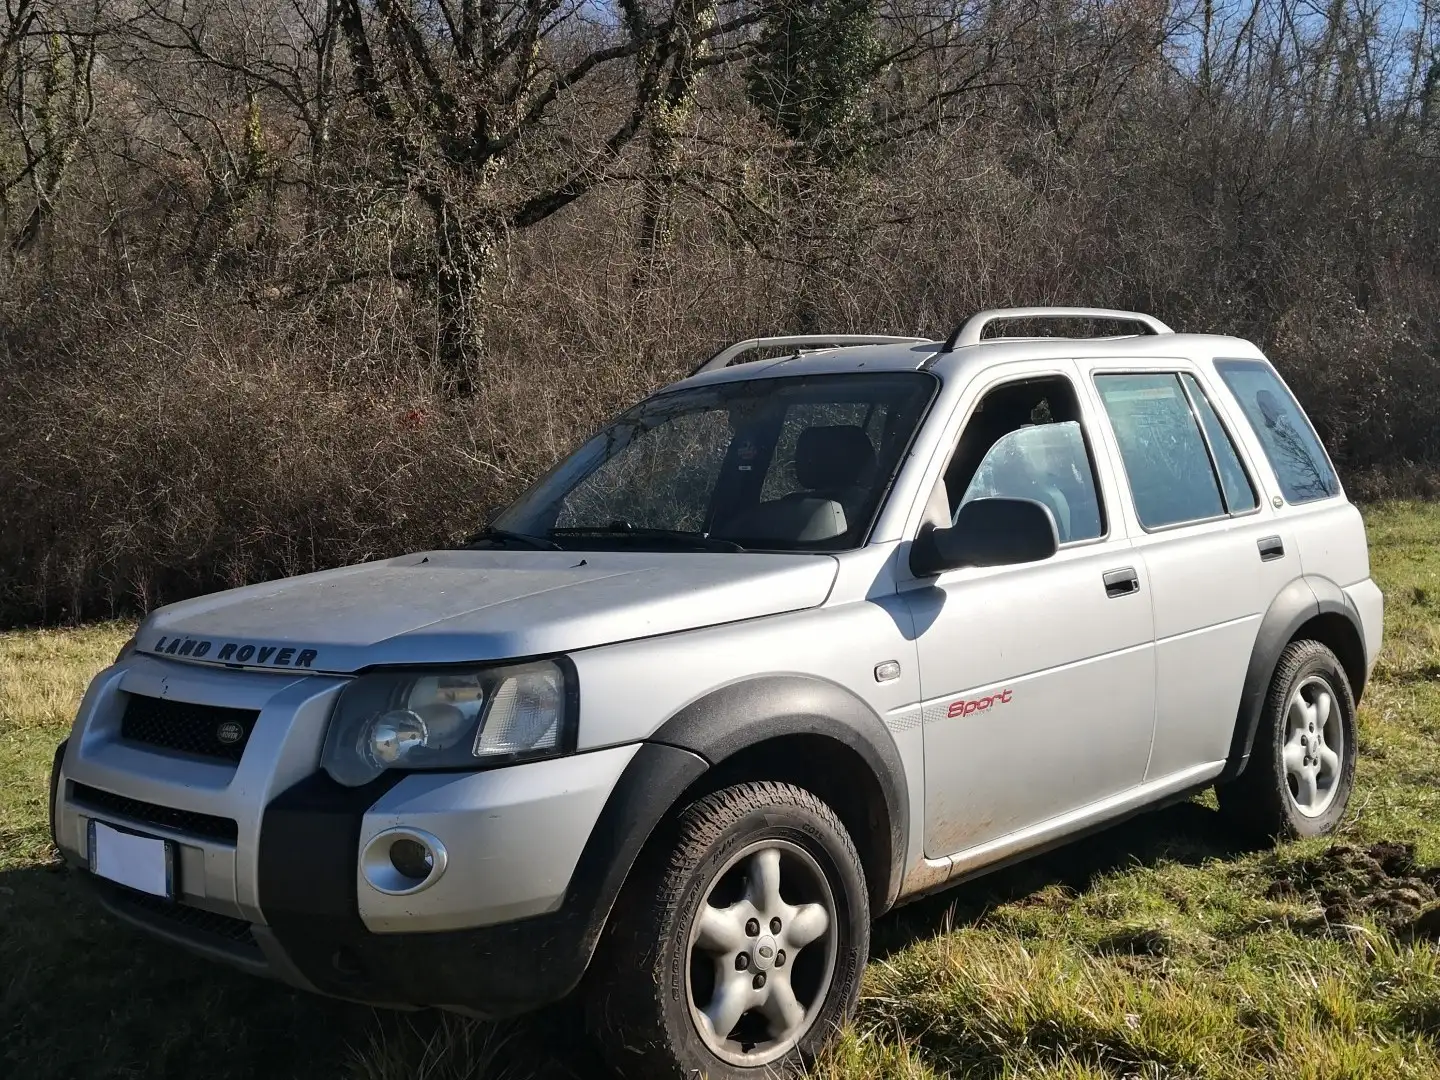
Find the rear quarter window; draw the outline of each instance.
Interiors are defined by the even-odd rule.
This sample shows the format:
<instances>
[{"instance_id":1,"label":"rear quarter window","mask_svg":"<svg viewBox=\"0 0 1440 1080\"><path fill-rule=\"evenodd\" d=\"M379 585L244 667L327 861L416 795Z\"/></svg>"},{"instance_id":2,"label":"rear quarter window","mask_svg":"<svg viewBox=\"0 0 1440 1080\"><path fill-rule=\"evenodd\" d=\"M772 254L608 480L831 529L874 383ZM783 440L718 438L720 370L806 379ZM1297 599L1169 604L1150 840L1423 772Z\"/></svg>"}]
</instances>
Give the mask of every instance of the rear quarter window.
<instances>
[{"instance_id":1,"label":"rear quarter window","mask_svg":"<svg viewBox=\"0 0 1440 1080\"><path fill-rule=\"evenodd\" d=\"M1268 363L1251 360L1217 360L1215 366L1255 432L1274 471L1284 497L1288 502L1301 503L1339 495L1338 479L1313 428L1296 400Z\"/></svg>"}]
</instances>

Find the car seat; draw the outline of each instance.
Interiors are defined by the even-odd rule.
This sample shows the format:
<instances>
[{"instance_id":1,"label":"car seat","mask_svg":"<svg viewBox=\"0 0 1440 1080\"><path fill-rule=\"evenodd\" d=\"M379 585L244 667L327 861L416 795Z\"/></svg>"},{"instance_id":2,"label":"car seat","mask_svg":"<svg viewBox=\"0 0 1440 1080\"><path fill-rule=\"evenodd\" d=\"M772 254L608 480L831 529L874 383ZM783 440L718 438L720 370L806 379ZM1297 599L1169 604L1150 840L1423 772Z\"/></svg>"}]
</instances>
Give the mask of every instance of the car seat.
<instances>
[{"instance_id":1,"label":"car seat","mask_svg":"<svg viewBox=\"0 0 1440 1080\"><path fill-rule=\"evenodd\" d=\"M739 513L715 534L745 539L807 543L832 539L846 534L861 518L872 492L876 463L874 449L863 428L852 424L808 428L798 436L792 469L801 489Z\"/></svg>"}]
</instances>

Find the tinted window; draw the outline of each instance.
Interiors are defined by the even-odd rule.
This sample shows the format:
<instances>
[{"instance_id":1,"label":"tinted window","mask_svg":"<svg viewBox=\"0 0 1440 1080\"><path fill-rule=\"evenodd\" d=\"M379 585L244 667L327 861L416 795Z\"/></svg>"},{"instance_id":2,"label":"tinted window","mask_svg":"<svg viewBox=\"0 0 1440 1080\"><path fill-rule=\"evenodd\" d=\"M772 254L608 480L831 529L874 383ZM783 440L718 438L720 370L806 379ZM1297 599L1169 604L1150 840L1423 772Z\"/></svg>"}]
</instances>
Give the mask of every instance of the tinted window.
<instances>
[{"instance_id":1,"label":"tinted window","mask_svg":"<svg viewBox=\"0 0 1440 1080\"><path fill-rule=\"evenodd\" d=\"M961 506L975 498L994 497L1023 498L1041 502L1052 510L1060 543L1097 538L1102 532L1100 506L1082 430L1077 420L1025 426L1002 436L990 447L960 501Z\"/></svg>"},{"instance_id":2,"label":"tinted window","mask_svg":"<svg viewBox=\"0 0 1440 1080\"><path fill-rule=\"evenodd\" d=\"M1141 524L1149 528L1221 516L1225 511L1205 442L1178 378L1174 373L1154 374L1098 375L1095 380L1115 432Z\"/></svg>"},{"instance_id":3,"label":"tinted window","mask_svg":"<svg viewBox=\"0 0 1440 1080\"><path fill-rule=\"evenodd\" d=\"M1254 509L1258 504L1256 494L1231 438L1196 379L1191 374L1182 374L1181 378L1190 394L1210 445L1220 477L1227 508L1232 514Z\"/></svg>"},{"instance_id":4,"label":"tinted window","mask_svg":"<svg viewBox=\"0 0 1440 1080\"><path fill-rule=\"evenodd\" d=\"M1338 480L1310 424L1293 397L1268 364L1259 361L1219 360L1215 365L1257 434L1286 499L1296 504L1339 494Z\"/></svg>"}]
</instances>

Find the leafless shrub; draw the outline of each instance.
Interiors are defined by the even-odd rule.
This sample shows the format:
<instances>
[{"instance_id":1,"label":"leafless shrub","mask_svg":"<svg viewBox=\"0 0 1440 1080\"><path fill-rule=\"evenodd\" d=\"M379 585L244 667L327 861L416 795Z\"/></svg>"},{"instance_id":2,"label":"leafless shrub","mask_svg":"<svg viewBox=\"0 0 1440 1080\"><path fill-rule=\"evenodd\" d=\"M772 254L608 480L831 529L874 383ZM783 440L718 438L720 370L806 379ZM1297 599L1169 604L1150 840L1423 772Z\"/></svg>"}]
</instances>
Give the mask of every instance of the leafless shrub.
<instances>
[{"instance_id":1,"label":"leafless shrub","mask_svg":"<svg viewBox=\"0 0 1440 1080\"><path fill-rule=\"evenodd\" d=\"M1178 328L1244 334L1266 347L1316 420L1352 491L1385 496L1427 489L1440 466L1440 14L1431 0L1344 0L1300 19L1293 0L1150 3L1074 0L827 5L865 25L848 29L843 107L758 108L786 97L785 64L767 63L761 96L748 62L785 24L747 22L742 7L667 0L555 7L529 67L520 53L466 57L463 27L434 29L434 77L402 69L416 48L384 37L384 94L356 79L354 43L389 33L379 4L294 0L178 5L159 0L15 0L0 17L0 621L75 619L460 538L605 418L680 374L727 340L786 329L944 334L974 309L1011 304L1088 303L1151 310ZM479 344L458 381L446 214L476 223L463 339ZM515 146L503 152L424 110L440 98L483 110ZM607 47L619 51L535 112L556 74ZM545 6L504 8L513 30ZM843 133L814 131L831 114L844 117ZM580 169L616 131L621 142Z\"/></svg>"}]
</instances>

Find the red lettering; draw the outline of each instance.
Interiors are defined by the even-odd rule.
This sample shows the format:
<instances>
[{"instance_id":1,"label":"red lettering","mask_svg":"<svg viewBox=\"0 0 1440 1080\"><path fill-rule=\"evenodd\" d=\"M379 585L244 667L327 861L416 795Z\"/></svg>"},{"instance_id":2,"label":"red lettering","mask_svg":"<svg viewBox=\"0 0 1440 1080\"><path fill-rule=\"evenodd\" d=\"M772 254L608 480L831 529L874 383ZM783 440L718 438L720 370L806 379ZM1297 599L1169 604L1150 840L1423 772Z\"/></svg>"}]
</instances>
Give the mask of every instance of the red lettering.
<instances>
[{"instance_id":1,"label":"red lettering","mask_svg":"<svg viewBox=\"0 0 1440 1080\"><path fill-rule=\"evenodd\" d=\"M1006 689L983 698L967 700L963 699L958 699L950 703L947 708L946 717L952 719L967 716L975 712L987 710L991 707L1008 703L1012 700L1013 694L1012 690Z\"/></svg>"}]
</instances>

